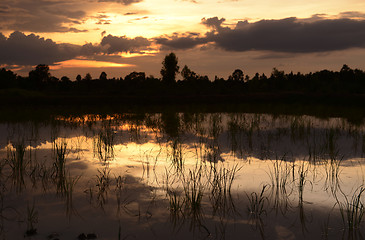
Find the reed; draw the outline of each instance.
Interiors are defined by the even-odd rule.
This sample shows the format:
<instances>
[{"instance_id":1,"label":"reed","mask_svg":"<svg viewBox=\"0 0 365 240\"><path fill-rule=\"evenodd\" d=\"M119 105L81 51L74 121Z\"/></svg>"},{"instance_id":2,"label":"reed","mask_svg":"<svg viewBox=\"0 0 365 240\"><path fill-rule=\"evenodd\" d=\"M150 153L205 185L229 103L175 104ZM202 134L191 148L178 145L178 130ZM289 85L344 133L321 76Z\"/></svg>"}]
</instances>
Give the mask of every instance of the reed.
<instances>
[{"instance_id":1,"label":"reed","mask_svg":"<svg viewBox=\"0 0 365 240\"><path fill-rule=\"evenodd\" d=\"M204 187L201 181L202 179L202 168L201 166L198 168L196 168L192 170L189 170L188 178L184 182L185 206L188 209L192 212L195 212L200 211L201 205L201 199L202 201Z\"/></svg>"},{"instance_id":2,"label":"reed","mask_svg":"<svg viewBox=\"0 0 365 240\"><path fill-rule=\"evenodd\" d=\"M30 207L28 202L27 211L27 220L26 218L27 224L27 228L26 233L25 233L27 237L29 237L37 234L37 230L35 227L35 225L38 221L38 212L35 208L34 203L33 201L33 205Z\"/></svg>"},{"instance_id":3,"label":"reed","mask_svg":"<svg viewBox=\"0 0 365 240\"><path fill-rule=\"evenodd\" d=\"M115 135L114 132L110 125L106 125L97 135L94 139L94 154L98 157L100 161L104 162L104 163L114 158L114 140Z\"/></svg>"},{"instance_id":4,"label":"reed","mask_svg":"<svg viewBox=\"0 0 365 240\"><path fill-rule=\"evenodd\" d=\"M212 165L211 172L208 178L211 195L209 196L212 204L213 210L213 215L218 212L223 215L230 213L236 212L235 205L231 193L232 185L236 177L236 174L240 171L241 167L240 168L237 163L231 168L227 168L223 166L217 167L212 167L216 165Z\"/></svg>"},{"instance_id":5,"label":"reed","mask_svg":"<svg viewBox=\"0 0 365 240\"><path fill-rule=\"evenodd\" d=\"M246 193L249 203L247 207L248 212L249 216L255 219L257 219L261 217L262 214L267 215L267 210L269 202L268 198L265 195L265 191L267 187L267 185L264 185L260 193L253 192L249 195Z\"/></svg>"},{"instance_id":6,"label":"reed","mask_svg":"<svg viewBox=\"0 0 365 240\"><path fill-rule=\"evenodd\" d=\"M341 203L337 198L337 204L338 204L342 219L344 227L348 230L351 235L356 231L360 229L360 226L362 222L365 211L364 205L361 198L365 190L365 187L360 187L359 189L354 192L350 200L348 198L346 195L344 195L345 201Z\"/></svg>"},{"instance_id":7,"label":"reed","mask_svg":"<svg viewBox=\"0 0 365 240\"><path fill-rule=\"evenodd\" d=\"M7 153L8 155L6 163L10 166L11 170L11 174L13 182L13 185L16 187L17 191L21 191L23 187L24 186L25 186L24 176L26 173L26 169L29 163L25 158L25 146L23 142L18 142L20 143L15 144L14 148L8 148L8 152Z\"/></svg>"},{"instance_id":8,"label":"reed","mask_svg":"<svg viewBox=\"0 0 365 240\"><path fill-rule=\"evenodd\" d=\"M110 175L110 170L108 166L105 166L102 170L98 169L98 173L96 176L97 197L98 204L102 209L103 207L107 201L109 188L111 182Z\"/></svg>"}]
</instances>

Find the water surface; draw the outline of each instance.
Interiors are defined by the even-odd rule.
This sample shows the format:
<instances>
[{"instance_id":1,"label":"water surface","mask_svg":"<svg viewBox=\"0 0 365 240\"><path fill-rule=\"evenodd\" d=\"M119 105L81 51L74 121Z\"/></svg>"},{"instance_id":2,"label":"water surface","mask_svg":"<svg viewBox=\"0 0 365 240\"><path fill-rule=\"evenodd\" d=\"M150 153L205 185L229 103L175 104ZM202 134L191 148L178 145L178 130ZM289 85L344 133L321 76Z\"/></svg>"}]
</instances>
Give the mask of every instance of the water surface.
<instances>
[{"instance_id":1,"label":"water surface","mask_svg":"<svg viewBox=\"0 0 365 240\"><path fill-rule=\"evenodd\" d=\"M0 235L2 239L77 239L82 233L98 239L327 239L362 239L364 228L362 221L363 200L365 137L364 124L353 124L342 118L318 118L304 115L300 116L239 113L180 113L168 112L163 113L63 116L54 116L46 121L0 122L0 155L1 163L0 202Z\"/></svg>"}]
</instances>

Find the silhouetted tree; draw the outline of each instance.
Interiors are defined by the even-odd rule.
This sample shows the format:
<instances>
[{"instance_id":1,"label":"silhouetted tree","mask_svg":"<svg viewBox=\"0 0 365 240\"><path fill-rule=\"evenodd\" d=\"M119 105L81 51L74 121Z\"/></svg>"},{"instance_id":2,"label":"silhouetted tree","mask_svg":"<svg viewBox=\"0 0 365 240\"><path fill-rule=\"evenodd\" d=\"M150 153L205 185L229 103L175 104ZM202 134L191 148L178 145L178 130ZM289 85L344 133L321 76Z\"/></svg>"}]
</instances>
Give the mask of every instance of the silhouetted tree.
<instances>
[{"instance_id":1,"label":"silhouetted tree","mask_svg":"<svg viewBox=\"0 0 365 240\"><path fill-rule=\"evenodd\" d=\"M72 82L71 81L69 78L70 77L64 76L62 77L61 78L61 82L60 80L59 86L61 90L69 90L71 87Z\"/></svg>"},{"instance_id":2,"label":"silhouetted tree","mask_svg":"<svg viewBox=\"0 0 365 240\"><path fill-rule=\"evenodd\" d=\"M189 81L196 80L197 78L197 74L189 69L187 65L185 65L181 72L181 74L183 78L184 81Z\"/></svg>"},{"instance_id":3,"label":"silhouetted tree","mask_svg":"<svg viewBox=\"0 0 365 240\"><path fill-rule=\"evenodd\" d=\"M107 74L104 72L103 71L100 75L99 80L107 80Z\"/></svg>"},{"instance_id":4,"label":"silhouetted tree","mask_svg":"<svg viewBox=\"0 0 365 240\"><path fill-rule=\"evenodd\" d=\"M176 82L176 74L179 72L178 59L175 54L171 52L169 55L166 55L164 61L162 62L163 66L160 72L162 76L162 80L164 83L171 84Z\"/></svg>"},{"instance_id":5,"label":"silhouetted tree","mask_svg":"<svg viewBox=\"0 0 365 240\"><path fill-rule=\"evenodd\" d=\"M82 78L80 74L79 73L76 77L76 81L79 82L83 79Z\"/></svg>"},{"instance_id":6,"label":"silhouetted tree","mask_svg":"<svg viewBox=\"0 0 365 240\"><path fill-rule=\"evenodd\" d=\"M124 81L129 82L133 84L136 84L143 83L145 80L146 79L145 74L144 72L135 72L135 71L131 73L126 76L125 75Z\"/></svg>"},{"instance_id":7,"label":"silhouetted tree","mask_svg":"<svg viewBox=\"0 0 365 240\"><path fill-rule=\"evenodd\" d=\"M4 68L3 67L0 71L0 89L4 88L8 88L13 87L16 85L16 74L14 74L11 70L7 70Z\"/></svg>"},{"instance_id":8,"label":"silhouetted tree","mask_svg":"<svg viewBox=\"0 0 365 240\"><path fill-rule=\"evenodd\" d=\"M91 81L92 79L92 77L90 73L87 73L84 78L83 80L87 81Z\"/></svg>"},{"instance_id":9,"label":"silhouetted tree","mask_svg":"<svg viewBox=\"0 0 365 240\"><path fill-rule=\"evenodd\" d=\"M61 76L61 82L70 82L70 80L67 76L63 76L62 78Z\"/></svg>"},{"instance_id":10,"label":"silhouetted tree","mask_svg":"<svg viewBox=\"0 0 365 240\"><path fill-rule=\"evenodd\" d=\"M49 82L51 76L49 72L49 66L44 64L40 64L36 66L35 70L30 71L29 74L29 79L31 83L34 87L38 88L45 84L45 83Z\"/></svg>"},{"instance_id":11,"label":"silhouetted tree","mask_svg":"<svg viewBox=\"0 0 365 240\"><path fill-rule=\"evenodd\" d=\"M236 69L229 78L230 79L234 81L243 81L244 79L244 75L242 70L238 69Z\"/></svg>"}]
</instances>

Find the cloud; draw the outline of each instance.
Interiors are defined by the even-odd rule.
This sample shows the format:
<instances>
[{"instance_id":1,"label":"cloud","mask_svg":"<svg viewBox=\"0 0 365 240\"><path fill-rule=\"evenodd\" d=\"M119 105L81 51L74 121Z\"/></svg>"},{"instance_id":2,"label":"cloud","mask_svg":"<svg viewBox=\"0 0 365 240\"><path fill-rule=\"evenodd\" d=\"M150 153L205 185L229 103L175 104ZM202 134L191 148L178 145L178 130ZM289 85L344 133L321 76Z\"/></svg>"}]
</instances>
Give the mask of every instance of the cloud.
<instances>
[{"instance_id":1,"label":"cloud","mask_svg":"<svg viewBox=\"0 0 365 240\"><path fill-rule=\"evenodd\" d=\"M143 50L145 50L151 45L151 41L145 38L141 37L132 38L128 38L124 36L118 37L119 36L115 36L108 34L110 35L108 35L102 39L101 44L103 46L107 46L107 53L111 54L121 52L139 52Z\"/></svg>"},{"instance_id":2,"label":"cloud","mask_svg":"<svg viewBox=\"0 0 365 240\"><path fill-rule=\"evenodd\" d=\"M296 18L288 18L277 20L262 20L254 23L242 22L238 22L234 29L226 28L217 28L217 32L208 37L219 47L225 50L231 51L265 50L279 52L320 52L338 50L342 50L357 47L365 47L365 21L360 21L348 19L325 19L312 22L302 22Z\"/></svg>"},{"instance_id":3,"label":"cloud","mask_svg":"<svg viewBox=\"0 0 365 240\"><path fill-rule=\"evenodd\" d=\"M211 18L207 18L209 19L203 18L202 20L202 24L203 24L209 27L212 27L218 30L218 29L222 29L221 28L222 23L227 19L222 18L220 19L217 17L213 17Z\"/></svg>"},{"instance_id":4,"label":"cloud","mask_svg":"<svg viewBox=\"0 0 365 240\"><path fill-rule=\"evenodd\" d=\"M99 2L111 2L120 3L124 5L130 5L136 3L142 2L144 0L99 0Z\"/></svg>"},{"instance_id":5,"label":"cloud","mask_svg":"<svg viewBox=\"0 0 365 240\"><path fill-rule=\"evenodd\" d=\"M188 36L180 36L164 37L160 37L155 39L157 44L163 45L163 49L188 49L193 48L199 45L204 44L208 42L208 39L204 37L198 37L200 36L194 33L189 33Z\"/></svg>"},{"instance_id":6,"label":"cloud","mask_svg":"<svg viewBox=\"0 0 365 240\"><path fill-rule=\"evenodd\" d=\"M23 33L19 32L14 32L7 38L2 34L0 32L0 64L17 65L25 65L48 64L52 64L56 62L74 58L78 55L80 51L80 47L76 45L66 44L58 44L51 40L42 38L33 34L27 35Z\"/></svg>"},{"instance_id":7,"label":"cloud","mask_svg":"<svg viewBox=\"0 0 365 240\"><path fill-rule=\"evenodd\" d=\"M210 18L203 18L201 23L212 29L202 37L180 34L181 36L174 35L169 37L164 37L156 38L156 42L164 48L169 48L184 49L193 48L199 45L208 43L213 44L218 48L228 51L241 52L254 50L259 51L266 51L288 53L309 53L333 51L354 48L365 48L365 20L359 20L347 18L333 19L324 19L324 15L316 15L309 19L288 18L276 20L263 20L251 23L247 21L238 21L234 27L228 27L224 26L225 19L216 17ZM360 16L359 12L342 13L348 16Z\"/></svg>"},{"instance_id":8,"label":"cloud","mask_svg":"<svg viewBox=\"0 0 365 240\"><path fill-rule=\"evenodd\" d=\"M86 17L86 12L82 9L78 9L77 5L81 3L72 0L66 1L54 0L56 1L37 0L37 2L30 0L2 0L0 7L2 11L0 15L0 29L35 32L75 32L76 28L79 32L84 30L79 30L73 25L80 24Z\"/></svg>"},{"instance_id":9,"label":"cloud","mask_svg":"<svg viewBox=\"0 0 365 240\"><path fill-rule=\"evenodd\" d=\"M100 54L107 55L122 52L142 52L147 49L151 44L150 40L142 37L128 38L124 36L120 37L109 35L103 38L101 42L96 44L88 43L81 45L62 43L57 43L50 39L46 39L42 37L32 34L27 35L19 31L15 31L7 37L0 33L0 64L11 65L29 65L46 64L51 65L55 63L80 57L86 57L91 59Z\"/></svg>"}]
</instances>

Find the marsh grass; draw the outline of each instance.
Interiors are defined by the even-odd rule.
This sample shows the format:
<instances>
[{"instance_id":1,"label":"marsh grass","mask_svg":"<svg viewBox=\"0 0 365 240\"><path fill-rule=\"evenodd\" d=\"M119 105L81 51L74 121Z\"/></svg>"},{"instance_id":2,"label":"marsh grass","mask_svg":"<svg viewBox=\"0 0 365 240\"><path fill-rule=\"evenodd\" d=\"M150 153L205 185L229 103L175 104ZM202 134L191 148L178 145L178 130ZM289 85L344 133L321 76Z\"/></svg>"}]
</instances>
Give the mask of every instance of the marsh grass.
<instances>
[{"instance_id":1,"label":"marsh grass","mask_svg":"<svg viewBox=\"0 0 365 240\"><path fill-rule=\"evenodd\" d=\"M33 204L30 208L29 204L28 202L27 209L27 216L26 220L27 224L27 229L25 235L29 237L37 234L37 229L35 228L35 224L38 223L38 212L35 208L34 201Z\"/></svg>"},{"instance_id":2,"label":"marsh grass","mask_svg":"<svg viewBox=\"0 0 365 240\"><path fill-rule=\"evenodd\" d=\"M29 170L29 176L33 186L35 189L38 187L38 183L41 182L44 192L46 192L48 189L48 184L52 178L53 172L54 174L54 169L46 166L46 161L45 161L41 163L35 163Z\"/></svg>"},{"instance_id":3,"label":"marsh grass","mask_svg":"<svg viewBox=\"0 0 365 240\"><path fill-rule=\"evenodd\" d=\"M267 196L265 196L265 192L268 185L263 185L262 189L260 193L252 192L249 196L246 192L246 195L248 199L247 211L249 219L249 222L253 228L254 230L258 229L263 240L264 238L265 240L264 227L264 222L263 217L267 215L267 211L269 207L269 200Z\"/></svg>"},{"instance_id":4,"label":"marsh grass","mask_svg":"<svg viewBox=\"0 0 365 240\"><path fill-rule=\"evenodd\" d=\"M181 195L181 193L176 190L171 190L167 192L169 204L170 215L173 216L178 216L183 213L183 209L185 202L183 195Z\"/></svg>"},{"instance_id":5,"label":"marsh grass","mask_svg":"<svg viewBox=\"0 0 365 240\"><path fill-rule=\"evenodd\" d=\"M330 189L333 195L334 194L335 195L337 191L340 187L340 182L341 164L343 160L343 157L339 158L336 153L336 156L333 156L325 162L324 167L325 167L326 177L324 184L324 187L326 191Z\"/></svg>"},{"instance_id":6,"label":"marsh grass","mask_svg":"<svg viewBox=\"0 0 365 240\"><path fill-rule=\"evenodd\" d=\"M185 197L185 207L191 211L193 213L199 212L201 209L201 203L203 195L204 190L204 186L202 182L202 166L201 166L194 169L193 170L189 169L188 175L184 182L184 186L183 186Z\"/></svg>"},{"instance_id":7,"label":"marsh grass","mask_svg":"<svg viewBox=\"0 0 365 240\"><path fill-rule=\"evenodd\" d=\"M292 183L294 182L294 176L295 162L293 161L291 165L286 161L284 156L283 158L274 160L272 162L272 166L269 170L269 176L271 181L270 188L270 194L269 199L271 200L273 209L278 213L279 210L284 216L291 206L289 197L292 193L293 189ZM291 181L290 177L292 173L293 178Z\"/></svg>"},{"instance_id":8,"label":"marsh grass","mask_svg":"<svg viewBox=\"0 0 365 240\"><path fill-rule=\"evenodd\" d=\"M77 183L81 177L81 175L72 177L70 173L65 179L65 186L64 193L66 209L66 215L70 218L75 211L73 207L73 194L75 187Z\"/></svg>"},{"instance_id":9,"label":"marsh grass","mask_svg":"<svg viewBox=\"0 0 365 240\"><path fill-rule=\"evenodd\" d=\"M55 143L55 160L53 164L53 172L52 176L57 188L57 192L62 194L63 195L66 191L66 182L67 184L66 175L66 160L67 148L67 144L65 140L59 140L61 141Z\"/></svg>"},{"instance_id":10,"label":"marsh grass","mask_svg":"<svg viewBox=\"0 0 365 240\"><path fill-rule=\"evenodd\" d=\"M305 186L308 182L313 186L312 182L307 179L309 168L308 163L307 165L305 161L303 161L301 165L298 166L298 177L297 182L298 180L297 186L298 188L299 202L303 203L303 195Z\"/></svg>"},{"instance_id":11,"label":"marsh grass","mask_svg":"<svg viewBox=\"0 0 365 240\"><path fill-rule=\"evenodd\" d=\"M246 193L249 203L247 207L248 213L251 218L257 219L261 217L263 215L267 215L267 209L269 204L269 200L267 196L265 196L265 192L268 185L264 185L260 193L253 192L249 195Z\"/></svg>"},{"instance_id":12,"label":"marsh grass","mask_svg":"<svg viewBox=\"0 0 365 240\"><path fill-rule=\"evenodd\" d=\"M183 145L180 141L179 139L174 139L172 142L172 147L171 145L172 151L172 163L176 170L177 171L182 172L184 168L184 152Z\"/></svg>"},{"instance_id":13,"label":"marsh grass","mask_svg":"<svg viewBox=\"0 0 365 240\"><path fill-rule=\"evenodd\" d=\"M106 203L108 198L108 194L109 188L111 182L110 173L110 168L107 166L106 166L102 169L97 169L98 173L96 176L97 197L97 201L99 206L102 208Z\"/></svg>"},{"instance_id":14,"label":"marsh grass","mask_svg":"<svg viewBox=\"0 0 365 240\"><path fill-rule=\"evenodd\" d=\"M13 184L18 192L20 192L25 185L25 183L24 178L26 173L26 169L30 162L25 159L25 146L23 142L18 142L20 143L15 144L13 148L8 147L7 152L7 163L10 167Z\"/></svg>"},{"instance_id":15,"label":"marsh grass","mask_svg":"<svg viewBox=\"0 0 365 240\"><path fill-rule=\"evenodd\" d=\"M346 195L342 195L344 196L344 202L340 202L338 198L336 199L338 204L342 219L344 227L344 228L348 230L349 236L354 236L355 232L359 230L362 222L365 211L364 205L362 201L362 196L365 190L365 187L359 187L353 194L350 201Z\"/></svg>"},{"instance_id":16,"label":"marsh grass","mask_svg":"<svg viewBox=\"0 0 365 240\"><path fill-rule=\"evenodd\" d=\"M226 214L233 213L237 212L231 193L232 186L237 174L241 168L236 164L231 168L223 166L223 164L219 164L219 166L212 164L208 179L210 191L211 194L209 196L212 204L213 210L213 216L218 212L219 214L224 216Z\"/></svg>"},{"instance_id":17,"label":"marsh grass","mask_svg":"<svg viewBox=\"0 0 365 240\"><path fill-rule=\"evenodd\" d=\"M56 177L63 177L65 176L66 168L66 160L67 148L67 144L65 140L55 143L55 156L56 156L54 164L54 168Z\"/></svg>"},{"instance_id":18,"label":"marsh grass","mask_svg":"<svg viewBox=\"0 0 365 240\"><path fill-rule=\"evenodd\" d=\"M100 161L105 163L110 160L114 159L114 145L115 135L113 130L109 122L109 125L106 125L94 138L94 145L93 143L94 149L94 156L96 155L99 159Z\"/></svg>"}]
</instances>

